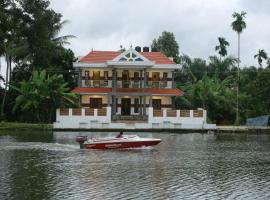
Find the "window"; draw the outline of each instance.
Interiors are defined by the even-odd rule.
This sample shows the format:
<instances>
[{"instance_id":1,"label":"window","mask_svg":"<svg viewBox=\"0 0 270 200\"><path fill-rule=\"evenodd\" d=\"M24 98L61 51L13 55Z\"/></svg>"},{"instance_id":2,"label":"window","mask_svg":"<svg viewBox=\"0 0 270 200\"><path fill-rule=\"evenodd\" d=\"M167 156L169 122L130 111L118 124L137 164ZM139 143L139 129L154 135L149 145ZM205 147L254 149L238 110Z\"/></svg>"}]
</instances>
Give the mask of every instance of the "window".
<instances>
[{"instance_id":1,"label":"window","mask_svg":"<svg viewBox=\"0 0 270 200\"><path fill-rule=\"evenodd\" d=\"M93 80L100 80L100 71L94 71L93 74Z\"/></svg>"},{"instance_id":2,"label":"window","mask_svg":"<svg viewBox=\"0 0 270 200\"><path fill-rule=\"evenodd\" d=\"M161 107L161 99L153 99L152 102L153 109L159 109L160 111Z\"/></svg>"},{"instance_id":3,"label":"window","mask_svg":"<svg viewBox=\"0 0 270 200\"><path fill-rule=\"evenodd\" d=\"M152 81L159 81L159 72L152 72Z\"/></svg>"},{"instance_id":4,"label":"window","mask_svg":"<svg viewBox=\"0 0 270 200\"><path fill-rule=\"evenodd\" d=\"M94 71L93 74L93 86L96 87L100 87L100 71Z\"/></svg>"},{"instance_id":5,"label":"window","mask_svg":"<svg viewBox=\"0 0 270 200\"><path fill-rule=\"evenodd\" d=\"M134 72L134 80L135 82L139 81L139 72Z\"/></svg>"},{"instance_id":6,"label":"window","mask_svg":"<svg viewBox=\"0 0 270 200\"><path fill-rule=\"evenodd\" d=\"M143 59L136 54L132 52L128 52L128 53L119 59L119 61L143 61Z\"/></svg>"},{"instance_id":7,"label":"window","mask_svg":"<svg viewBox=\"0 0 270 200\"><path fill-rule=\"evenodd\" d=\"M89 72L90 71L85 71L85 80L89 80L90 79Z\"/></svg>"},{"instance_id":8,"label":"window","mask_svg":"<svg viewBox=\"0 0 270 200\"><path fill-rule=\"evenodd\" d=\"M163 72L163 87L167 87L167 81L168 73L167 72Z\"/></svg>"},{"instance_id":9,"label":"window","mask_svg":"<svg viewBox=\"0 0 270 200\"><path fill-rule=\"evenodd\" d=\"M90 108L92 108L97 109L102 108L102 98L90 98Z\"/></svg>"},{"instance_id":10,"label":"window","mask_svg":"<svg viewBox=\"0 0 270 200\"><path fill-rule=\"evenodd\" d=\"M134 100L134 113L139 113L139 100L140 99L136 98Z\"/></svg>"},{"instance_id":11,"label":"window","mask_svg":"<svg viewBox=\"0 0 270 200\"><path fill-rule=\"evenodd\" d=\"M129 88L129 74L128 70L124 70L122 73L122 87L125 88Z\"/></svg>"},{"instance_id":12,"label":"window","mask_svg":"<svg viewBox=\"0 0 270 200\"><path fill-rule=\"evenodd\" d=\"M152 87L154 87L158 88L159 86L160 77L160 73L158 72L152 72Z\"/></svg>"}]
</instances>

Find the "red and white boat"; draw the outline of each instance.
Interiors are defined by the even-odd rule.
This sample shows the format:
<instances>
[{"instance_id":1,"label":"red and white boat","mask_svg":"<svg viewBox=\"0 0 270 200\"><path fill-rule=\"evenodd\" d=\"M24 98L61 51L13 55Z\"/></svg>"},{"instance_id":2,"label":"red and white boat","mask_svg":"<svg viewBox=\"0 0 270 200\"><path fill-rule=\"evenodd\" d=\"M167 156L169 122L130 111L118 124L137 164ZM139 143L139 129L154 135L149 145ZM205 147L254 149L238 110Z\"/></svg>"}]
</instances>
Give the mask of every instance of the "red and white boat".
<instances>
[{"instance_id":1,"label":"red and white boat","mask_svg":"<svg viewBox=\"0 0 270 200\"><path fill-rule=\"evenodd\" d=\"M136 135L121 135L117 137L92 138L88 139L87 136L78 136L76 137L76 141L80 144L80 148L93 149L112 149L133 148L137 148L142 147L153 146L159 144L161 141L161 139L147 138L142 138Z\"/></svg>"}]
</instances>

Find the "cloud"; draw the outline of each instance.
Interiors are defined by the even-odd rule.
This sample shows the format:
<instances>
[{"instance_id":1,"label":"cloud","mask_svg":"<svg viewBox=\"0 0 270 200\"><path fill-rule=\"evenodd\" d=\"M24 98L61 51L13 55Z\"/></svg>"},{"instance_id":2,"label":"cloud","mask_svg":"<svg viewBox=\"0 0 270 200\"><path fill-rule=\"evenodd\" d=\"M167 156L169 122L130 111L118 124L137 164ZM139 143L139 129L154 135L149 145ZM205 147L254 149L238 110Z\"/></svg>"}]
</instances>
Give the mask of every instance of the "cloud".
<instances>
[{"instance_id":1,"label":"cloud","mask_svg":"<svg viewBox=\"0 0 270 200\"><path fill-rule=\"evenodd\" d=\"M241 35L241 55L242 65L257 65L253 57L256 52L260 49L265 49L268 53L270 50L270 45L268 41L270 34L270 28L268 24L270 17L268 10L270 3L268 0L255 1L251 0L191 0L187 1L181 0L118 0L51 0L51 7L57 11L63 14L63 18L71 21L63 30L61 34L72 34L78 37L72 40L70 48L74 51L76 55L83 55L92 49L101 50L117 50L121 44L127 47L131 45L149 46L152 40L160 35L163 29L174 33L180 46L180 51L194 57L202 57L206 59L215 53L214 48L217 43L217 38L221 36L226 38L230 43L229 54L237 56L237 34L231 30L232 12L247 11L247 19L246 17L247 28Z\"/></svg>"}]
</instances>

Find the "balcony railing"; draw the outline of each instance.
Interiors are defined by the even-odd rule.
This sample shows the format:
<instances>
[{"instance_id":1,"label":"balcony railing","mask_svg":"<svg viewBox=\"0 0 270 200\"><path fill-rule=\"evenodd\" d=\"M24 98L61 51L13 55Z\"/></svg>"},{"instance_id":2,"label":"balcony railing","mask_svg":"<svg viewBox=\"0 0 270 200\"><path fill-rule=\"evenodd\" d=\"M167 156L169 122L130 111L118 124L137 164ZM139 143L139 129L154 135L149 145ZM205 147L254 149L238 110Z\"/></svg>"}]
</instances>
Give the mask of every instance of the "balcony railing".
<instances>
[{"instance_id":1,"label":"balcony railing","mask_svg":"<svg viewBox=\"0 0 270 200\"><path fill-rule=\"evenodd\" d=\"M150 88L164 88L168 86L168 85L167 81L148 81L147 83L147 87Z\"/></svg>"},{"instance_id":2,"label":"balcony railing","mask_svg":"<svg viewBox=\"0 0 270 200\"><path fill-rule=\"evenodd\" d=\"M81 83L83 83L82 85L85 87L109 87L109 81L107 80L83 80L85 81Z\"/></svg>"},{"instance_id":3,"label":"balcony railing","mask_svg":"<svg viewBox=\"0 0 270 200\"><path fill-rule=\"evenodd\" d=\"M85 87L112 87L111 81L107 80L83 80L82 82L82 86ZM133 81L130 80L126 81L117 81L117 88L140 88L140 81ZM164 88L168 87L168 82L166 81L147 81L146 83L146 87L149 88ZM143 82L142 83L143 85Z\"/></svg>"}]
</instances>

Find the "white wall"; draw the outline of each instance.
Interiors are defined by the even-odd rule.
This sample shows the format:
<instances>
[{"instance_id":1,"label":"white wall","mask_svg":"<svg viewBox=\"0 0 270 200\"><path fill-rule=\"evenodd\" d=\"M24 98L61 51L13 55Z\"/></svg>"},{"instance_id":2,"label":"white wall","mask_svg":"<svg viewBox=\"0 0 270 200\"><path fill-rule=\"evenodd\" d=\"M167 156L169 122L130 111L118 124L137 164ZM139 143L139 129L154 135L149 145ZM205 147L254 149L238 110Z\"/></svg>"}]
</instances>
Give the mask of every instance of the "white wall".
<instances>
[{"instance_id":1,"label":"white wall","mask_svg":"<svg viewBox=\"0 0 270 200\"><path fill-rule=\"evenodd\" d=\"M127 123L111 122L111 107L107 107L107 116L97 116L97 109L94 110L94 116L84 116L84 109L82 109L82 116L71 116L72 109L69 109L69 116L60 116L60 111L58 108L56 115L56 121L54 124L54 128L66 129L71 128L69 129L79 128L84 129L82 128L89 129L93 128L108 129L134 129L138 128L143 129L156 129L154 128L160 129L164 128L173 129L177 128L188 129L201 129L208 128L215 129L217 125L213 124L207 124L206 120L207 116L206 110L203 110L203 117L193 117L193 110L190 110L190 117L180 117L180 110L177 110L177 114L176 117L166 117L166 110L163 110L163 117L153 117L153 108L151 107L147 109L149 114L148 117L148 121L145 121L145 123Z\"/></svg>"}]
</instances>

